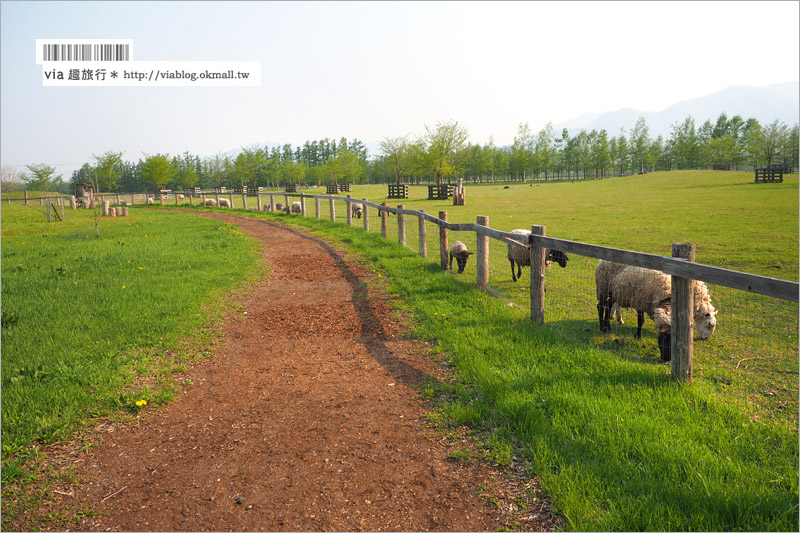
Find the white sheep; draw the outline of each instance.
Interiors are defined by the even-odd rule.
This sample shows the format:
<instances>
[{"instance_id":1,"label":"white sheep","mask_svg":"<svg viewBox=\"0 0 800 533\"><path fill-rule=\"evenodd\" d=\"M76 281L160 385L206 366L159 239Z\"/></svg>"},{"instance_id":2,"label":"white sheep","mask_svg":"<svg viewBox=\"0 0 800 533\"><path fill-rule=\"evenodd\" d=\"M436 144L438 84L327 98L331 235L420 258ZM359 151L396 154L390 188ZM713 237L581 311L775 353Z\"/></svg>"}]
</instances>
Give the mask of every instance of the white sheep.
<instances>
[{"instance_id":1,"label":"white sheep","mask_svg":"<svg viewBox=\"0 0 800 533\"><path fill-rule=\"evenodd\" d=\"M203 205L207 206L216 207L217 205L217 203L215 199L206 199Z\"/></svg>"},{"instance_id":2,"label":"white sheep","mask_svg":"<svg viewBox=\"0 0 800 533\"><path fill-rule=\"evenodd\" d=\"M178 200L182 200L186 197L182 194L177 194L176 197Z\"/></svg>"},{"instance_id":3,"label":"white sheep","mask_svg":"<svg viewBox=\"0 0 800 533\"><path fill-rule=\"evenodd\" d=\"M297 201L296 202L292 202L291 207L291 213L301 214L302 213L301 202Z\"/></svg>"},{"instance_id":4,"label":"white sheep","mask_svg":"<svg viewBox=\"0 0 800 533\"><path fill-rule=\"evenodd\" d=\"M532 233L528 230L520 229L515 229L510 232L525 237L518 241L514 238L513 242L518 244L507 243L507 257L511 265L512 281L516 282L521 276L521 266L530 266L530 248L527 244L527 237ZM550 266L551 262L555 261L563 268L565 268L569 259L565 253L557 250L551 250L545 249L545 265ZM514 267L516 262L517 267L516 276Z\"/></svg>"},{"instance_id":5,"label":"white sheep","mask_svg":"<svg viewBox=\"0 0 800 533\"><path fill-rule=\"evenodd\" d=\"M355 204L354 202L351 206L352 215L358 217L356 218L361 219L363 212L363 206L360 204Z\"/></svg>"},{"instance_id":6,"label":"white sheep","mask_svg":"<svg viewBox=\"0 0 800 533\"><path fill-rule=\"evenodd\" d=\"M153 205L154 203L154 199L152 197L148 197L146 201L146 204L149 205Z\"/></svg>"},{"instance_id":7,"label":"white sheep","mask_svg":"<svg viewBox=\"0 0 800 533\"><path fill-rule=\"evenodd\" d=\"M219 207L231 207L231 204L229 199L224 198L220 198L218 203Z\"/></svg>"},{"instance_id":8,"label":"white sheep","mask_svg":"<svg viewBox=\"0 0 800 533\"><path fill-rule=\"evenodd\" d=\"M671 276L659 271L633 266L626 266L617 272L610 280L608 293L598 293L598 300L602 296L606 296L603 302L598 301L598 311L601 306L611 309L615 303L620 308L634 308L637 312L637 325L636 338L640 338L645 312L653 319L658 333L658 343L662 360L667 361L671 359L670 341L671 337ZM707 286L702 281L692 280L691 287L693 296L695 329L700 340L705 340L711 337L715 330L717 312L711 303ZM601 330L608 331L609 317L601 317ZM613 271L618 268L598 264L598 268Z\"/></svg>"},{"instance_id":9,"label":"white sheep","mask_svg":"<svg viewBox=\"0 0 800 533\"><path fill-rule=\"evenodd\" d=\"M458 274L463 273L469 256L473 252L469 252L465 244L460 241L456 241L452 246L449 253L450 263L450 271L453 267L453 258L456 257L458 268Z\"/></svg>"}]
</instances>

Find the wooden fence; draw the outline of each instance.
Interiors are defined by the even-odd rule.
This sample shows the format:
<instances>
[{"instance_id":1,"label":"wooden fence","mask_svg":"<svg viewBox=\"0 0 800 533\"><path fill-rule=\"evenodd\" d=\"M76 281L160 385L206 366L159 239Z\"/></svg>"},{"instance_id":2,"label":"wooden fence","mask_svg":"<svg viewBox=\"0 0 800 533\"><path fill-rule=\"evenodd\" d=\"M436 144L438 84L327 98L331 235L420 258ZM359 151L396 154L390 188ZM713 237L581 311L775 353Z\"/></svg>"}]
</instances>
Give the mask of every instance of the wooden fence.
<instances>
[{"instance_id":1,"label":"wooden fence","mask_svg":"<svg viewBox=\"0 0 800 533\"><path fill-rule=\"evenodd\" d=\"M694 243L674 243L671 257L625 250L548 237L544 225L532 225L530 236L497 230L489 227L489 216L478 216L475 223L448 223L446 211L440 211L437 218L421 210L406 209L403 205L393 207L347 196L310 195L303 193L275 193L261 192L256 195L257 205L250 208L276 211L275 195L283 199L287 207L291 205L291 198L299 198L301 216L306 216L306 200L314 199L316 218L322 218L321 201L328 200L331 221L336 222L336 202L345 202L345 217L348 225L354 225L352 205L361 205L363 228L369 232L369 209L377 210L381 223L381 235L387 238L388 214L397 215L398 241L405 246L406 215L418 218L419 252L422 257L427 257L426 221L439 227L439 256L442 269L449 270L449 253L448 232L475 232L477 239L477 286L483 290L489 290L489 239L501 241L504 247L510 244L528 249L531 264L530 303L530 317L536 323L544 323L544 301L545 249L552 249L571 254L657 270L672 276L672 299L671 372L675 378L688 382L692 382L693 318L690 284L692 279L796 303L800 302L800 284L780 279L751 274L700 264L694 262ZM226 194L214 193L214 197L228 196L231 207L235 207L234 196L241 196L241 208L248 209L246 195L230 193ZM131 197L133 203L132 195L102 194L97 196ZM262 196L269 196L269 203L262 201ZM192 203L192 195L186 195ZM208 195L200 194L203 199Z\"/></svg>"}]
</instances>

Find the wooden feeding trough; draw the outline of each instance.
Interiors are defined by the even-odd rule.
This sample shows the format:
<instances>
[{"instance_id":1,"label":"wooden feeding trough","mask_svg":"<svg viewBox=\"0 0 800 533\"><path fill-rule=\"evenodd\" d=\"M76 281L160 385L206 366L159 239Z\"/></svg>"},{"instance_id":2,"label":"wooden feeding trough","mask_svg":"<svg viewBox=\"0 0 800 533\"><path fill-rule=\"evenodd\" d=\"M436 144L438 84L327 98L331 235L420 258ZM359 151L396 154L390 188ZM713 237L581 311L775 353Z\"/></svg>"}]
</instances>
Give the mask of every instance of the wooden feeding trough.
<instances>
[{"instance_id":1,"label":"wooden feeding trough","mask_svg":"<svg viewBox=\"0 0 800 533\"><path fill-rule=\"evenodd\" d=\"M94 199L94 186L90 184L84 183L79 183L75 185L75 191L76 203L83 206L88 208L92 206Z\"/></svg>"},{"instance_id":2,"label":"wooden feeding trough","mask_svg":"<svg viewBox=\"0 0 800 533\"><path fill-rule=\"evenodd\" d=\"M408 194L408 184L388 184L388 199L396 198L400 198L404 199L409 197Z\"/></svg>"}]
</instances>

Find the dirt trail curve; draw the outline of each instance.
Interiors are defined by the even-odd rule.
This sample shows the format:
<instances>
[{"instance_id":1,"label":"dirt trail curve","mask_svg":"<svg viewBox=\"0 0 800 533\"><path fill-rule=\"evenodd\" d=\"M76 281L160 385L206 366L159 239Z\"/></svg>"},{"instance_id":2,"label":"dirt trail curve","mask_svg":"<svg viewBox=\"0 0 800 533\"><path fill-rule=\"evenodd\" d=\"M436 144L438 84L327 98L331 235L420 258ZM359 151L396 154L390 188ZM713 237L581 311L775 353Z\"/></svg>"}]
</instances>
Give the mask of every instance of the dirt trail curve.
<instances>
[{"instance_id":1,"label":"dirt trail curve","mask_svg":"<svg viewBox=\"0 0 800 533\"><path fill-rule=\"evenodd\" d=\"M323 241L279 224L232 215L206 214L234 224L263 243L270 275L240 302L244 309L225 320L225 338L213 357L189 371L192 381L181 401L152 412L137 423L116 428L79 465L80 474L94 480L75 487L77 501L89 502L100 514L80 521L79 529L104 531L255 530L355 531L362 530L495 530L509 526L521 529L546 530L558 525L542 499L526 496L530 507L509 512L518 487L493 468L446 459L452 449L442 438L432 437L422 418L424 412L414 386L436 372L435 363L423 355L419 343L403 338L386 296L363 283L375 275Z\"/></svg>"}]
</instances>

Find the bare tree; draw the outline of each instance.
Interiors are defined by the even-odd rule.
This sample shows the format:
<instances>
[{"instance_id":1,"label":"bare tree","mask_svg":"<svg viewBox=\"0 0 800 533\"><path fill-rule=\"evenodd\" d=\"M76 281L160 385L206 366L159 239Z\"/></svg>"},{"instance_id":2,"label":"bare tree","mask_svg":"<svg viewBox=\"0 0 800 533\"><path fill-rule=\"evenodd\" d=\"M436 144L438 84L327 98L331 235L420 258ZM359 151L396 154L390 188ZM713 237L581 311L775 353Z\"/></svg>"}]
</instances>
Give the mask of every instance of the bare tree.
<instances>
[{"instance_id":1,"label":"bare tree","mask_svg":"<svg viewBox=\"0 0 800 533\"><path fill-rule=\"evenodd\" d=\"M0 192L5 193L10 192L12 188L13 188L22 182L23 178L23 172L22 172L14 166L10 165L3 165L0 169Z\"/></svg>"}]
</instances>

